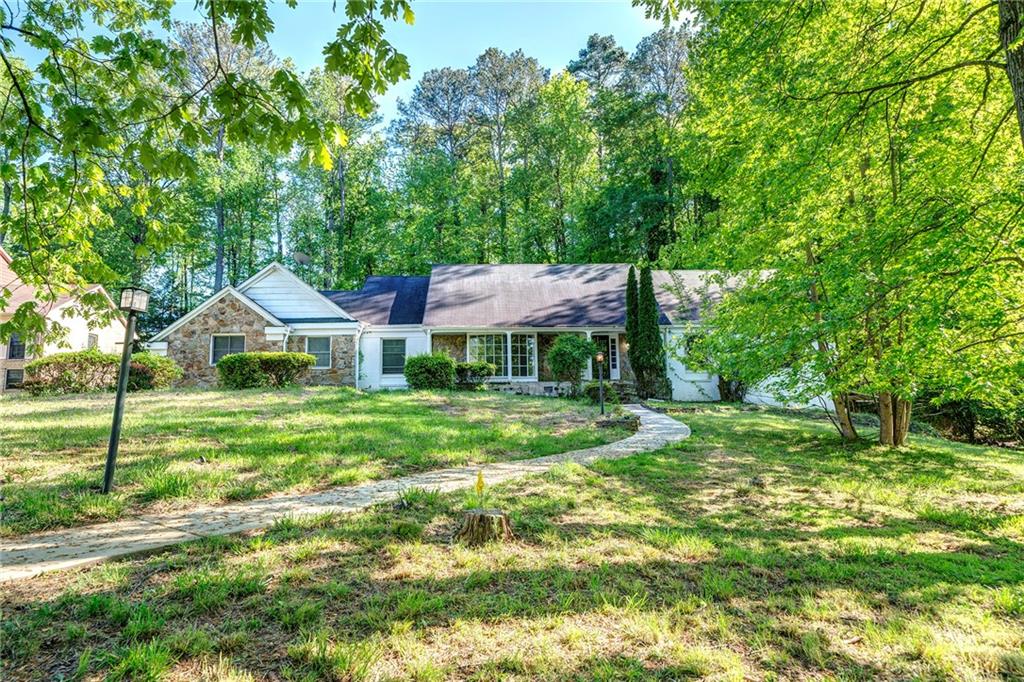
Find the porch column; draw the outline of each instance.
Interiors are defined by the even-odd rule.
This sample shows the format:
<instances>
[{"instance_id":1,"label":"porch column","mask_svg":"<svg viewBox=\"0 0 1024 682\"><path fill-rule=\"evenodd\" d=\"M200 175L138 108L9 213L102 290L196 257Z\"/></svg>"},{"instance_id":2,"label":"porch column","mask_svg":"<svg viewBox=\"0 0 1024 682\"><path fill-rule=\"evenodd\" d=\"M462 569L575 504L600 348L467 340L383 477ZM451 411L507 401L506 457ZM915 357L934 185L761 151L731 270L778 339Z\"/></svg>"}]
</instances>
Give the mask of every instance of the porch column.
<instances>
[{"instance_id":1,"label":"porch column","mask_svg":"<svg viewBox=\"0 0 1024 682\"><path fill-rule=\"evenodd\" d=\"M591 357L588 361L588 365L586 373L586 377L588 381L593 379L593 360ZM592 339L592 331L587 329L586 334L586 339L589 343Z\"/></svg>"}]
</instances>

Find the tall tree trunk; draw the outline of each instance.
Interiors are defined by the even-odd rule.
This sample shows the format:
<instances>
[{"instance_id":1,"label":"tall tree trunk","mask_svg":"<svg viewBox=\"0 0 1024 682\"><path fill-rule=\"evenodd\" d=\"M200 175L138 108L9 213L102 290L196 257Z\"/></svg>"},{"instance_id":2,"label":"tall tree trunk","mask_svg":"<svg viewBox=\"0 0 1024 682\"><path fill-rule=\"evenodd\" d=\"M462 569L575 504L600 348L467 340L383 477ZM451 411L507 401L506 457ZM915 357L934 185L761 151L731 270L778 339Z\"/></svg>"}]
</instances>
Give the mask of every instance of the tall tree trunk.
<instances>
[{"instance_id":1,"label":"tall tree trunk","mask_svg":"<svg viewBox=\"0 0 1024 682\"><path fill-rule=\"evenodd\" d=\"M283 262L283 235L281 219L280 190L276 177L273 183L274 190L275 212L276 241L277 245L277 258L278 262Z\"/></svg>"},{"instance_id":2,"label":"tall tree trunk","mask_svg":"<svg viewBox=\"0 0 1024 682\"><path fill-rule=\"evenodd\" d=\"M880 424L879 442L883 445L891 446L895 445L894 438L894 413L893 396L889 393L881 393L878 397L878 413Z\"/></svg>"},{"instance_id":3,"label":"tall tree trunk","mask_svg":"<svg viewBox=\"0 0 1024 682\"><path fill-rule=\"evenodd\" d=\"M893 447L899 447L905 445L910 423L911 402L903 399L892 393L885 392L878 395L880 428L879 439L880 444Z\"/></svg>"},{"instance_id":4,"label":"tall tree trunk","mask_svg":"<svg viewBox=\"0 0 1024 682\"><path fill-rule=\"evenodd\" d=\"M345 257L344 240L346 220L347 176L346 161L340 154L336 164L338 211L336 241L336 261L334 271L334 286L338 288L342 287L344 279L344 261Z\"/></svg>"},{"instance_id":5,"label":"tall tree trunk","mask_svg":"<svg viewBox=\"0 0 1024 682\"><path fill-rule=\"evenodd\" d=\"M225 235L225 214L223 192L219 182L218 187L218 194L215 207L216 215L215 252L215 275L214 290L219 291L223 286L224 279ZM222 174L223 167L225 140L225 127L222 123L217 133L216 149L218 161L218 173Z\"/></svg>"},{"instance_id":6,"label":"tall tree trunk","mask_svg":"<svg viewBox=\"0 0 1024 682\"><path fill-rule=\"evenodd\" d=\"M837 418L837 425L841 438L846 441L854 441L858 439L858 435L850 414L848 406L848 396L845 394L833 395L832 398ZM807 263L815 272L815 279L810 286L809 293L811 301L815 308L815 323L820 327L823 320L821 309L821 296L817 279L817 262L810 242L805 245L805 255ZM818 351L826 360L826 364L831 364L827 339L819 333L816 341Z\"/></svg>"},{"instance_id":7,"label":"tall tree trunk","mask_svg":"<svg viewBox=\"0 0 1024 682\"><path fill-rule=\"evenodd\" d=\"M1021 35L1022 24L1024 24L1024 0L999 0L999 35L1000 43L1006 53L1007 75L1009 79L1017 116L1019 133L1022 145L1024 147L1024 42L1017 44L1013 49L1009 49Z\"/></svg>"},{"instance_id":8,"label":"tall tree trunk","mask_svg":"<svg viewBox=\"0 0 1024 682\"><path fill-rule=\"evenodd\" d=\"M832 399L837 418L839 432L843 440L850 441L854 441L858 439L858 435L849 410L848 394L833 394Z\"/></svg>"},{"instance_id":9,"label":"tall tree trunk","mask_svg":"<svg viewBox=\"0 0 1024 682\"><path fill-rule=\"evenodd\" d=\"M501 128L498 128L497 137L497 165L499 185L499 217L500 221L499 232L499 250L501 257L501 262L508 263L508 231L507 210L506 183L504 162L503 135Z\"/></svg>"}]
</instances>

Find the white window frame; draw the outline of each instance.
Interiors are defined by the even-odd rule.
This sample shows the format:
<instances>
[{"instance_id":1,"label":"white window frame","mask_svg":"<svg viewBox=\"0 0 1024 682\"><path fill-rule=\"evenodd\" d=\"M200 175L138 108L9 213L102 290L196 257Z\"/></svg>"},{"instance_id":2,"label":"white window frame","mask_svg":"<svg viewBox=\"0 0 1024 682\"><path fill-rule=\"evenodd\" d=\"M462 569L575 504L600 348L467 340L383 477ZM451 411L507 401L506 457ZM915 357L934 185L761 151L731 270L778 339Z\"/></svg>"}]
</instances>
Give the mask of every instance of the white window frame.
<instances>
[{"instance_id":1,"label":"white window frame","mask_svg":"<svg viewBox=\"0 0 1024 682\"><path fill-rule=\"evenodd\" d=\"M397 377L404 376L404 365L408 358L408 338L404 337L385 337L380 339L380 373L382 378ZM385 341L403 341L403 372L385 372L384 361L384 349Z\"/></svg>"},{"instance_id":2,"label":"white window frame","mask_svg":"<svg viewBox=\"0 0 1024 682\"><path fill-rule=\"evenodd\" d=\"M328 338L328 363L326 366L314 365L312 369L331 369L333 366L333 336L306 336L304 345L305 347L305 353L313 355L309 350L309 342L311 338L319 339ZM314 357L318 357L315 354Z\"/></svg>"},{"instance_id":3,"label":"white window frame","mask_svg":"<svg viewBox=\"0 0 1024 682\"><path fill-rule=\"evenodd\" d=\"M508 354L509 376L509 381L537 381L539 374L538 341L536 333L530 332L508 332ZM533 370L531 374L523 376L514 376L512 358L513 358L512 341L512 336L524 336L532 338L532 355L531 362Z\"/></svg>"},{"instance_id":4,"label":"white window frame","mask_svg":"<svg viewBox=\"0 0 1024 682\"><path fill-rule=\"evenodd\" d=\"M243 344L242 353L246 352L247 341L245 333L216 333L210 335L209 350L209 366L213 367L217 366L213 359L213 355L214 337L230 337L241 336L243 339Z\"/></svg>"},{"instance_id":5,"label":"white window frame","mask_svg":"<svg viewBox=\"0 0 1024 682\"><path fill-rule=\"evenodd\" d=\"M466 360L472 362L470 348L470 341L472 337L505 337L504 354L504 374L496 374L490 379L496 381L508 381L511 377L510 354L510 338L508 332L479 332L467 333L466 338ZM487 362L486 357L479 361Z\"/></svg>"},{"instance_id":6,"label":"white window frame","mask_svg":"<svg viewBox=\"0 0 1024 682\"><path fill-rule=\"evenodd\" d=\"M99 349L99 335L95 333L87 333L87 344L86 349Z\"/></svg>"},{"instance_id":7,"label":"white window frame","mask_svg":"<svg viewBox=\"0 0 1024 682\"><path fill-rule=\"evenodd\" d=\"M505 350L504 357L506 374L497 374L489 379L489 381L500 382L534 382L539 380L539 343L536 332L528 331L476 331L465 333L465 360L470 362L470 338L476 336L505 336ZM512 336L528 336L533 338L533 351L532 356L533 373L528 376L512 376Z\"/></svg>"}]
</instances>

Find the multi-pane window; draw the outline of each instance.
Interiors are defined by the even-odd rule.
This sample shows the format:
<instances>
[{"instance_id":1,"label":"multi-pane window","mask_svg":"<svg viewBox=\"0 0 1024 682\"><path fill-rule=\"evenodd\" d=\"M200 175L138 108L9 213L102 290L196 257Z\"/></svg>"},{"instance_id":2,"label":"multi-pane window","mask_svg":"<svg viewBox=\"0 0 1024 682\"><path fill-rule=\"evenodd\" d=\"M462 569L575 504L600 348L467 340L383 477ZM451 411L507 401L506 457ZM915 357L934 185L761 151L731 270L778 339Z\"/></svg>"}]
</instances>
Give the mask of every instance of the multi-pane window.
<instances>
[{"instance_id":1,"label":"multi-pane window","mask_svg":"<svg viewBox=\"0 0 1024 682\"><path fill-rule=\"evenodd\" d=\"M535 363L536 337L531 334L511 334L511 363L512 377L522 377L526 378L535 376Z\"/></svg>"},{"instance_id":2,"label":"multi-pane window","mask_svg":"<svg viewBox=\"0 0 1024 682\"><path fill-rule=\"evenodd\" d=\"M227 355L244 352L245 348L245 339L244 335L217 335L212 337L211 352L211 364L216 365L220 359Z\"/></svg>"},{"instance_id":3,"label":"multi-pane window","mask_svg":"<svg viewBox=\"0 0 1024 682\"><path fill-rule=\"evenodd\" d=\"M96 349L98 346L98 335L90 333L87 338L87 349Z\"/></svg>"},{"instance_id":4,"label":"multi-pane window","mask_svg":"<svg viewBox=\"0 0 1024 682\"><path fill-rule=\"evenodd\" d=\"M314 356L316 360L314 368L331 368L331 341L330 337L306 337L306 353Z\"/></svg>"},{"instance_id":5,"label":"multi-pane window","mask_svg":"<svg viewBox=\"0 0 1024 682\"><path fill-rule=\"evenodd\" d=\"M406 340L402 338L395 339L382 339L381 344L382 370L382 374L389 375L403 374L405 361L406 349Z\"/></svg>"},{"instance_id":6,"label":"multi-pane window","mask_svg":"<svg viewBox=\"0 0 1024 682\"><path fill-rule=\"evenodd\" d=\"M8 389L18 388L22 383L24 379L24 371L20 369L6 369L5 384L5 388Z\"/></svg>"},{"instance_id":7,"label":"multi-pane window","mask_svg":"<svg viewBox=\"0 0 1024 682\"><path fill-rule=\"evenodd\" d=\"M25 344L15 332L9 339L8 352L7 358L11 359L25 359Z\"/></svg>"},{"instance_id":8,"label":"multi-pane window","mask_svg":"<svg viewBox=\"0 0 1024 682\"><path fill-rule=\"evenodd\" d=\"M496 366L495 377L508 377L507 358L507 336L503 334L483 334L481 335L468 335L468 359L473 362L489 362Z\"/></svg>"}]
</instances>

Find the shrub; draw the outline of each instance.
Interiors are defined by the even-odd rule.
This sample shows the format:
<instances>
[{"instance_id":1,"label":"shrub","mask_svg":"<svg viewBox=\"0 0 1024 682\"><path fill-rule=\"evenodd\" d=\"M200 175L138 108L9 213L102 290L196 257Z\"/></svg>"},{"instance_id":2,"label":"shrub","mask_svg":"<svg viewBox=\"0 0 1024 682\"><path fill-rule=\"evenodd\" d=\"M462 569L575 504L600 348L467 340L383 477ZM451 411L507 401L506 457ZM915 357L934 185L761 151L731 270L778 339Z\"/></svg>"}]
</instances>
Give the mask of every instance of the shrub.
<instances>
[{"instance_id":1,"label":"shrub","mask_svg":"<svg viewBox=\"0 0 1024 682\"><path fill-rule=\"evenodd\" d=\"M315 357L307 353L284 352L244 352L225 356L216 364L221 384L229 389L246 389L268 386L280 388L294 383L301 375L315 364Z\"/></svg>"},{"instance_id":2,"label":"shrub","mask_svg":"<svg viewBox=\"0 0 1024 682\"><path fill-rule=\"evenodd\" d=\"M265 374L261 371L259 360L255 357L256 353L235 353L221 358L217 363L216 367L221 385L230 389L242 389L257 388L267 385L268 380Z\"/></svg>"},{"instance_id":3,"label":"shrub","mask_svg":"<svg viewBox=\"0 0 1024 682\"><path fill-rule=\"evenodd\" d=\"M155 355L149 352L133 353L128 385L129 391L165 388L169 387L174 381L181 378L183 374L181 367L170 358Z\"/></svg>"},{"instance_id":4,"label":"shrub","mask_svg":"<svg viewBox=\"0 0 1024 682\"><path fill-rule=\"evenodd\" d=\"M552 372L558 381L569 382L572 396L579 396L584 371L588 366L589 361L597 351L596 345L584 338L571 334L563 334L558 336L548 352L547 359Z\"/></svg>"},{"instance_id":5,"label":"shrub","mask_svg":"<svg viewBox=\"0 0 1024 682\"><path fill-rule=\"evenodd\" d=\"M596 381L590 381L585 384L583 388L583 394L591 403L598 404L600 401L600 382ZM604 400L606 404L619 404L619 396L615 387L610 382L604 381Z\"/></svg>"},{"instance_id":6,"label":"shrub","mask_svg":"<svg viewBox=\"0 0 1024 682\"><path fill-rule=\"evenodd\" d=\"M91 349L84 351L59 353L41 358L28 363L25 367L26 379L24 388L32 394L63 394L112 389L116 383L119 364L119 356Z\"/></svg>"},{"instance_id":7,"label":"shrub","mask_svg":"<svg viewBox=\"0 0 1024 682\"><path fill-rule=\"evenodd\" d=\"M431 354L424 354L410 357L406 360L404 372L408 384L415 389L451 389L455 386L456 370L456 361L444 352L436 352Z\"/></svg>"},{"instance_id":8,"label":"shrub","mask_svg":"<svg viewBox=\"0 0 1024 682\"><path fill-rule=\"evenodd\" d=\"M299 377L315 365L317 359L311 354L295 352L262 352L254 354L258 356L261 370L267 375L269 385L275 387L283 387L295 383Z\"/></svg>"},{"instance_id":9,"label":"shrub","mask_svg":"<svg viewBox=\"0 0 1024 682\"><path fill-rule=\"evenodd\" d=\"M461 389L472 390L481 387L489 378L493 377L496 371L496 366L492 363L482 362L460 362L456 364L456 379L457 387Z\"/></svg>"}]
</instances>

